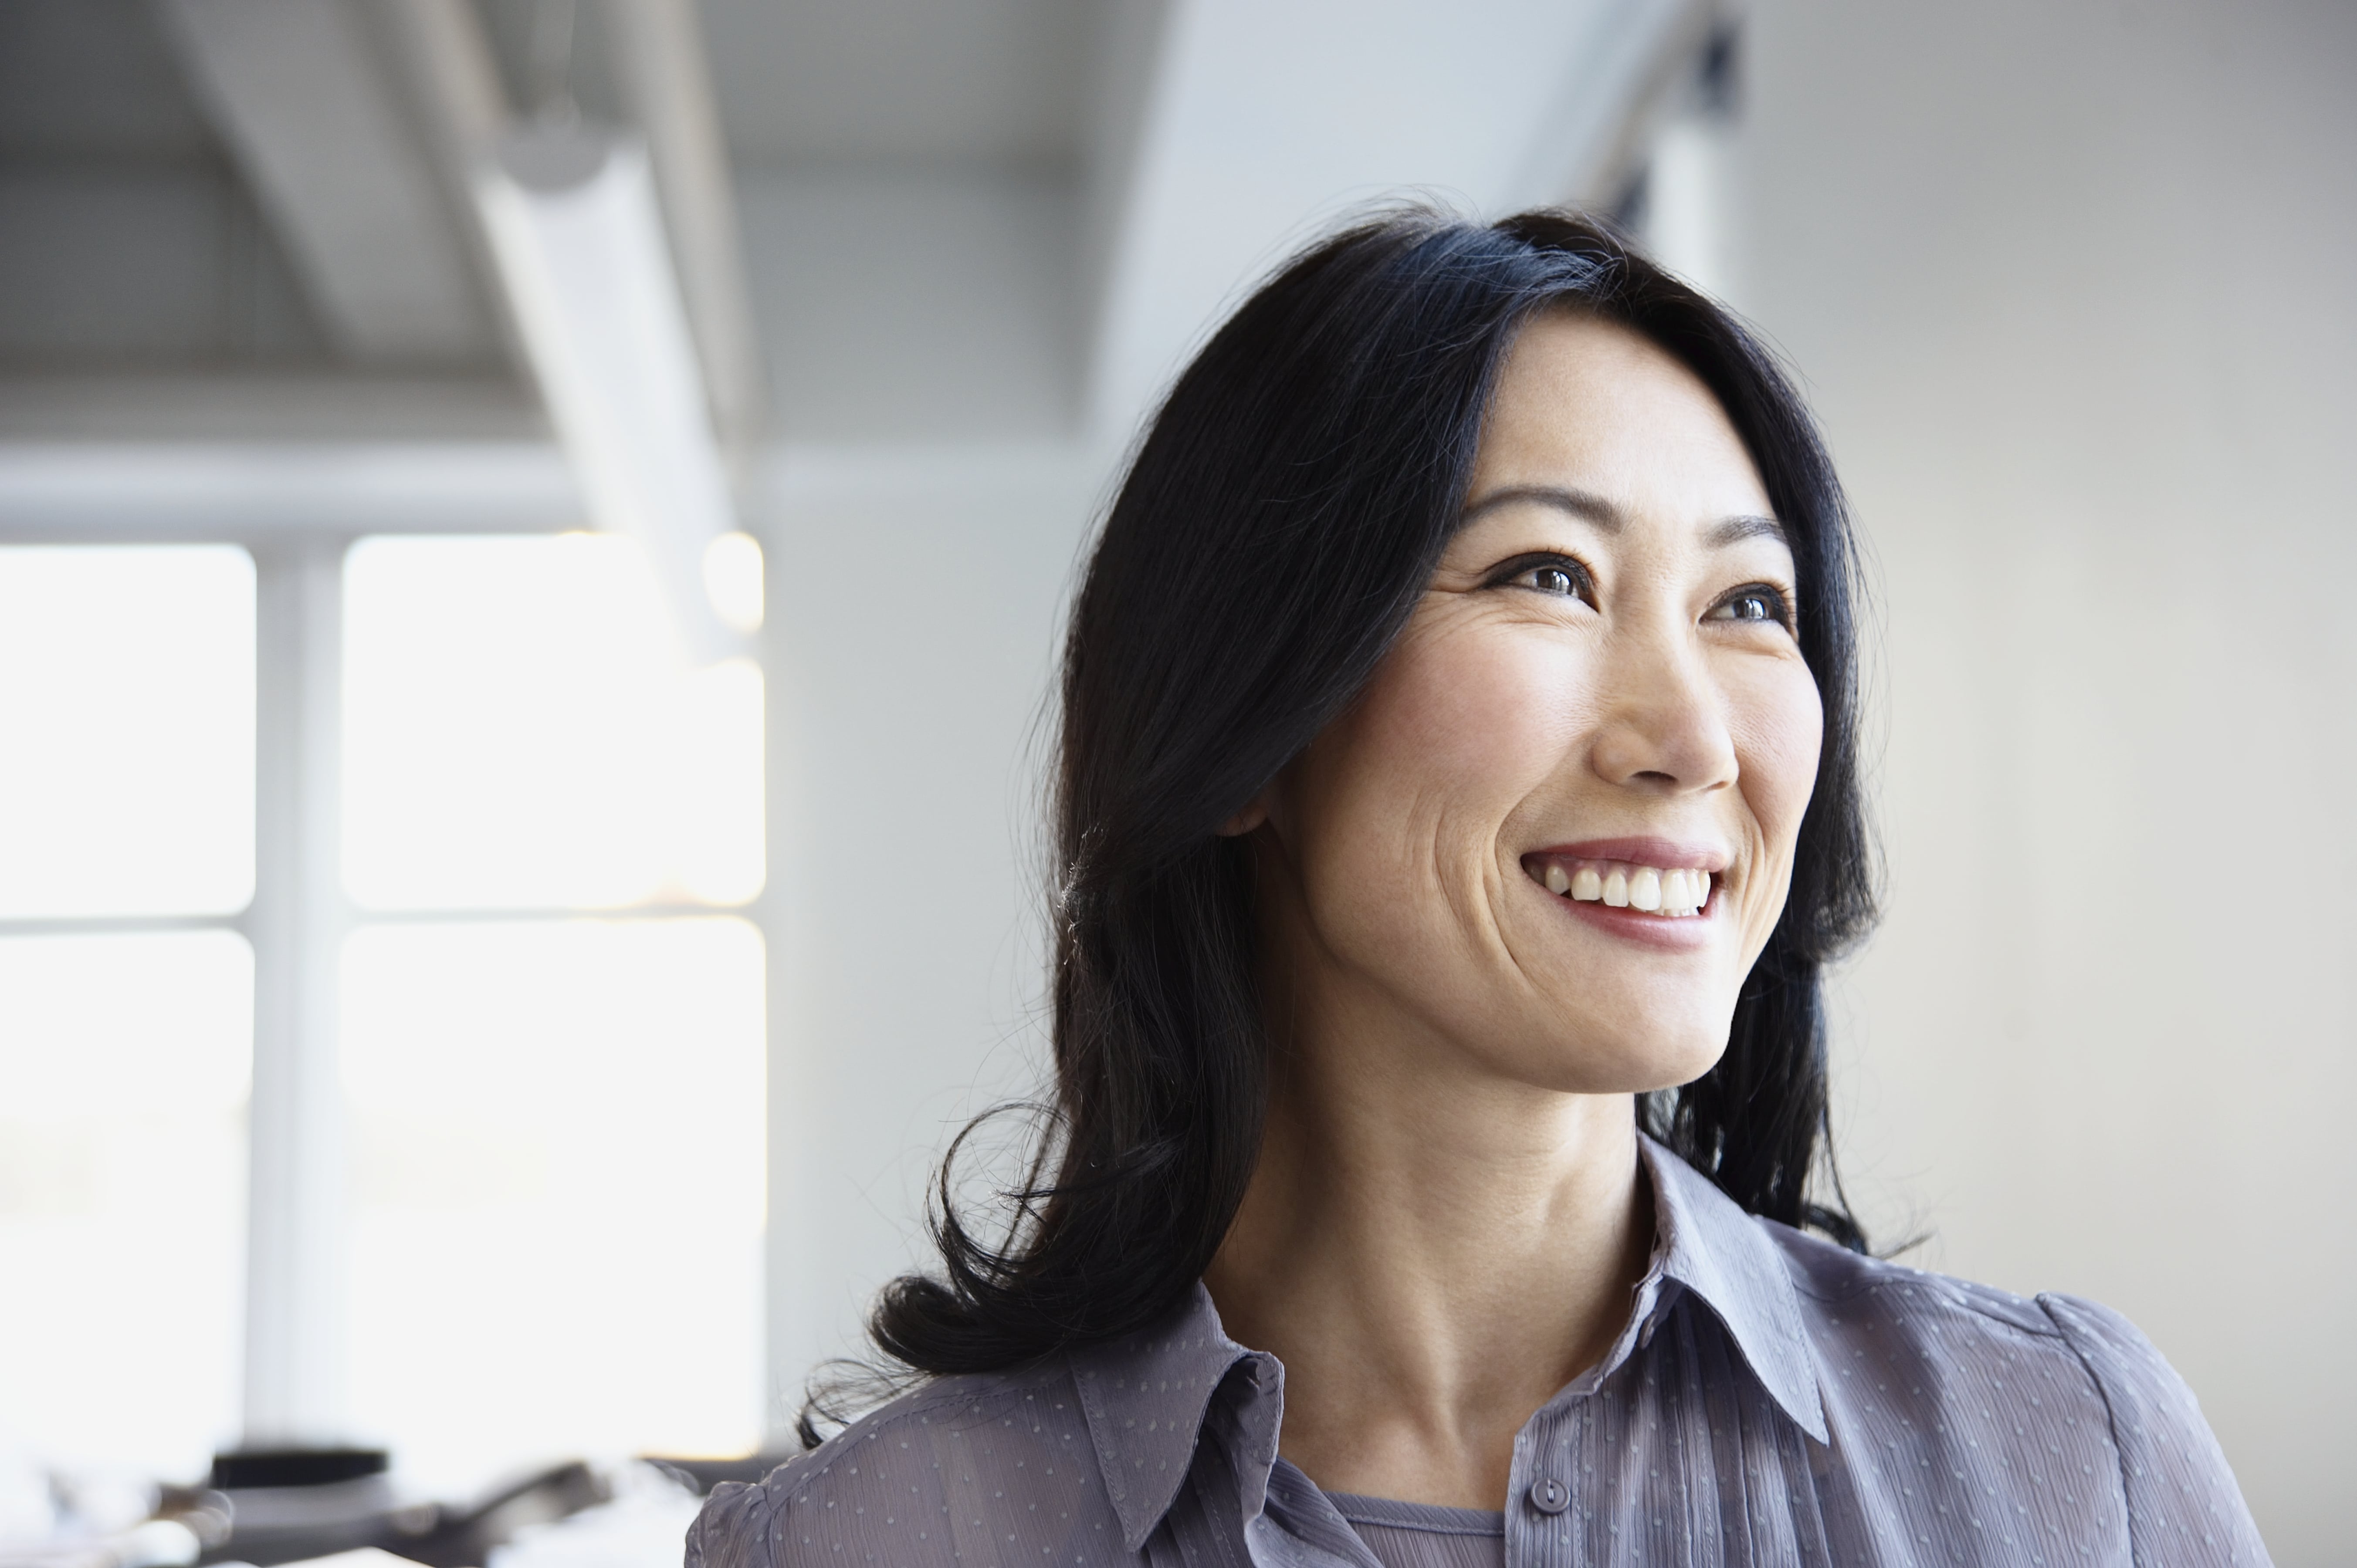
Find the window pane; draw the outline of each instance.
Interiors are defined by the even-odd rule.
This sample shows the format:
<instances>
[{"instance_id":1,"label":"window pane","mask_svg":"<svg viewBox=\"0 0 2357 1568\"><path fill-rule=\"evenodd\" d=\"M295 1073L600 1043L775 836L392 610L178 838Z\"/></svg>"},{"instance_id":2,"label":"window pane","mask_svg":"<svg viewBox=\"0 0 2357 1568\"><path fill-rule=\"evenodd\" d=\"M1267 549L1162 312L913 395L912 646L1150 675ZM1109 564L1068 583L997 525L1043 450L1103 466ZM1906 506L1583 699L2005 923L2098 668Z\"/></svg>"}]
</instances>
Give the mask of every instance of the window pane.
<instances>
[{"instance_id":1,"label":"window pane","mask_svg":"<svg viewBox=\"0 0 2357 1568\"><path fill-rule=\"evenodd\" d=\"M712 918L374 927L347 940L343 976L343 1067L352 1118L351 1399L361 1431L393 1444L406 1474L461 1490L529 1457L590 1452L740 1453L758 1442L762 1404L759 1313L764 1169L763 961L759 935L741 919Z\"/></svg>"},{"instance_id":2,"label":"window pane","mask_svg":"<svg viewBox=\"0 0 2357 1568\"><path fill-rule=\"evenodd\" d=\"M354 548L345 568L346 882L354 898L374 908L612 908L660 897L740 904L758 893L762 878L761 680L743 660L691 671L672 652L654 581L636 544L609 535L529 538L371 538Z\"/></svg>"},{"instance_id":3,"label":"window pane","mask_svg":"<svg viewBox=\"0 0 2357 1568\"><path fill-rule=\"evenodd\" d=\"M231 932L21 938L0 943L0 1429L40 1455L69 1464L121 1465L170 1477L200 1475L213 1445L234 1433L242 1262L244 1119L252 1037L253 962L247 944Z\"/></svg>"},{"instance_id":4,"label":"window pane","mask_svg":"<svg viewBox=\"0 0 2357 1568\"><path fill-rule=\"evenodd\" d=\"M0 736L5 736L7 764L0 768L0 917L235 912L252 897L254 852L255 586L252 558L235 546L0 546Z\"/></svg>"}]
</instances>

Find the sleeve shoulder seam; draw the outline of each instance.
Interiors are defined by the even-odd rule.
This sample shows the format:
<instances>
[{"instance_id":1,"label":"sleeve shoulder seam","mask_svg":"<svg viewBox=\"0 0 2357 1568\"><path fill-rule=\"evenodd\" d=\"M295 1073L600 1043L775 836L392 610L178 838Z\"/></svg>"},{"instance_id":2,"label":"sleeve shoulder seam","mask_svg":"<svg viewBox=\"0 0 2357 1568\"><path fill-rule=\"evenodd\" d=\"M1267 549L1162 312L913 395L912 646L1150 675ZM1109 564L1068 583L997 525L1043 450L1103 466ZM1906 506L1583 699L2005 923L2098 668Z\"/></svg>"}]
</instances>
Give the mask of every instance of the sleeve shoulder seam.
<instances>
[{"instance_id":1,"label":"sleeve shoulder seam","mask_svg":"<svg viewBox=\"0 0 2357 1568\"><path fill-rule=\"evenodd\" d=\"M2116 1461L2123 1517L2126 1524L2131 1564L2139 1564L2144 1561L2137 1546L2134 1510L2128 1494L2128 1456L2122 1438L2120 1420L2113 1391L2078 1336L2065 1318L2055 1311L2056 1295L2052 1293L2041 1293L2034 1299L2064 1343L2072 1349L2103 1402Z\"/></svg>"}]
</instances>

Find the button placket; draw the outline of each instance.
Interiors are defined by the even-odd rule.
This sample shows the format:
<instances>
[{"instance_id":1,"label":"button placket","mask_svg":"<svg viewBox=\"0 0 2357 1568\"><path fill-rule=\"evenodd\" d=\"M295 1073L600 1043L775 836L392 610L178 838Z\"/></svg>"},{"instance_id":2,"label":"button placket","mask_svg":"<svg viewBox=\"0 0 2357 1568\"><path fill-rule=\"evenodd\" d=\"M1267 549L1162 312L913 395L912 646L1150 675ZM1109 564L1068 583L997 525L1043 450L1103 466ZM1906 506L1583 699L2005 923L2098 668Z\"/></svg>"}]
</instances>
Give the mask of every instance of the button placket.
<instances>
[{"instance_id":1,"label":"button placket","mask_svg":"<svg viewBox=\"0 0 2357 1568\"><path fill-rule=\"evenodd\" d=\"M1577 1396L1538 1411L1518 1434L1505 1506L1506 1561L1510 1568L1574 1568L1585 1560L1572 1523L1577 1517L1577 1434L1587 1401Z\"/></svg>"}]
</instances>

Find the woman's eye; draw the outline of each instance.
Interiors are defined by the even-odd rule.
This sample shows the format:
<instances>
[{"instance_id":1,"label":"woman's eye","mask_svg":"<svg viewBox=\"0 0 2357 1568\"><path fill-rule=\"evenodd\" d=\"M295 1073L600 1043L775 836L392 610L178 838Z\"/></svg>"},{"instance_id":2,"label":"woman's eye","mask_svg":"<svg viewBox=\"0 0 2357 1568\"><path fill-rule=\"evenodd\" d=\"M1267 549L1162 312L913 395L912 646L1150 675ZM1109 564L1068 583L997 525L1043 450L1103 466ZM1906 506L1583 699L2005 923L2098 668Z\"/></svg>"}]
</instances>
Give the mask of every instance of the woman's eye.
<instances>
[{"instance_id":1,"label":"woman's eye","mask_svg":"<svg viewBox=\"0 0 2357 1568\"><path fill-rule=\"evenodd\" d=\"M1790 625L1789 608L1784 596L1781 591L1766 585L1752 585L1737 590L1716 604L1706 616L1706 619L1747 622L1769 622L1782 626Z\"/></svg>"},{"instance_id":2,"label":"woman's eye","mask_svg":"<svg viewBox=\"0 0 2357 1568\"><path fill-rule=\"evenodd\" d=\"M1583 596L1584 575L1573 566L1548 564L1526 569L1515 579L1518 585L1545 595L1563 596Z\"/></svg>"}]
</instances>

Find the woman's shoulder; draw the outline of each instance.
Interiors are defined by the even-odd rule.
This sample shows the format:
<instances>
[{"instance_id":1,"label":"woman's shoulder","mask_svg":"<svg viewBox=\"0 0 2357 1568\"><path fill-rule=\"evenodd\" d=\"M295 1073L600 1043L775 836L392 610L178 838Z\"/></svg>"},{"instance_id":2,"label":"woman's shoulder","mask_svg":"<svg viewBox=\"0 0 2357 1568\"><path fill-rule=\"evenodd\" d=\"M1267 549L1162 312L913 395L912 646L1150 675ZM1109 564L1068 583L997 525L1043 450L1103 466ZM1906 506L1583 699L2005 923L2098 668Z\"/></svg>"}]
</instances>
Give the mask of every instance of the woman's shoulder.
<instances>
[{"instance_id":1,"label":"woman's shoulder","mask_svg":"<svg viewBox=\"0 0 2357 1568\"><path fill-rule=\"evenodd\" d=\"M2033 1297L1857 1253L1785 1227L1762 1221L1786 1259L1818 1360L1830 1418L1888 1446L1892 1429L1921 1425L1964 1449L2081 1457L2073 1468L2118 1497L2137 1556L2206 1541L2208 1549L2187 1561L2266 1562L2228 1464L2189 1386L2148 1337L2120 1312L2081 1296L2046 1292Z\"/></svg>"},{"instance_id":2,"label":"woman's shoulder","mask_svg":"<svg viewBox=\"0 0 2357 1568\"><path fill-rule=\"evenodd\" d=\"M1061 1359L1012 1372L933 1378L865 1415L816 1448L784 1463L758 1484L717 1487L688 1533L685 1568L782 1568L807 1563L887 1563L916 1568L998 1560L1007 1541L1088 1544L1090 1562L1105 1560L1120 1548L1120 1527L1105 1497L1087 1425L1067 1362Z\"/></svg>"},{"instance_id":3,"label":"woman's shoulder","mask_svg":"<svg viewBox=\"0 0 2357 1568\"><path fill-rule=\"evenodd\" d=\"M2185 1386L2148 1338L2124 1315L2084 1297L2049 1292L2033 1297L1847 1250L1818 1237L1763 1219L1759 1222L1784 1255L1805 1320L1824 1348L1838 1348L1854 1358L1871 1353L1867 1342L1908 1343L1999 1365L2051 1361L2083 1372L2091 1393L2122 1392L2143 1398Z\"/></svg>"}]
</instances>

